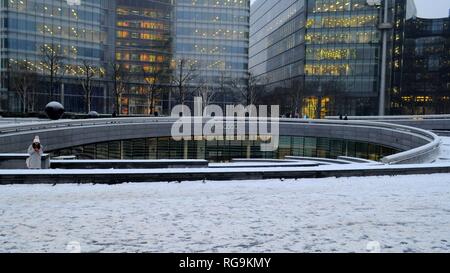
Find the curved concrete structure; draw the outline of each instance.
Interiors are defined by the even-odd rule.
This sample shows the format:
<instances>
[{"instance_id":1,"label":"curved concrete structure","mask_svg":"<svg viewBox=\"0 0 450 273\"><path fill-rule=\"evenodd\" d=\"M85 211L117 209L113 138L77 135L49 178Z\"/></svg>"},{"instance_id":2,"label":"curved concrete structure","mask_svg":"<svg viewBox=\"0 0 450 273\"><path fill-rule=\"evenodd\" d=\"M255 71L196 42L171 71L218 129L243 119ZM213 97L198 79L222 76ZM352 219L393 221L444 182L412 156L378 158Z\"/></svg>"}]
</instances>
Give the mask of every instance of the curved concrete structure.
<instances>
[{"instance_id":1,"label":"curved concrete structure","mask_svg":"<svg viewBox=\"0 0 450 273\"><path fill-rule=\"evenodd\" d=\"M446 136L450 136L450 115L425 115L427 116L419 115L413 115L409 116L385 116L381 117L375 116L361 116L349 117L350 120L365 121L384 122L414 127L436 132L437 132ZM327 119L332 120L339 120L339 117L327 117Z\"/></svg>"},{"instance_id":2,"label":"curved concrete structure","mask_svg":"<svg viewBox=\"0 0 450 273\"><path fill-rule=\"evenodd\" d=\"M350 165L346 167L339 165L324 167L289 167L235 168L213 168L173 169L169 171L166 169L140 169L125 170L121 169L95 170L88 169L82 170L22 170L18 172L17 170L0 170L0 185L9 184L46 184L79 183L108 184L152 182L173 182L194 181L253 180L276 179L293 179L314 178L337 177L374 176L414 175L421 174L450 173L450 165L429 164L411 165L386 165L382 164L377 166L355 165Z\"/></svg>"},{"instance_id":3,"label":"curved concrete structure","mask_svg":"<svg viewBox=\"0 0 450 273\"><path fill-rule=\"evenodd\" d=\"M70 147L110 141L154 137L166 137L171 135L171 128L176 119L172 118L117 118L113 119L67 120L50 122L28 123L13 125L5 125L0 127L0 153L17 153L24 152L35 135L39 135L47 152ZM404 152L383 158L382 162L390 164L431 162L435 159L440 143L439 137L431 132L416 128L395 124L381 122L361 121L315 120L280 119L280 136L323 137L373 143L397 149Z\"/></svg>"}]
</instances>

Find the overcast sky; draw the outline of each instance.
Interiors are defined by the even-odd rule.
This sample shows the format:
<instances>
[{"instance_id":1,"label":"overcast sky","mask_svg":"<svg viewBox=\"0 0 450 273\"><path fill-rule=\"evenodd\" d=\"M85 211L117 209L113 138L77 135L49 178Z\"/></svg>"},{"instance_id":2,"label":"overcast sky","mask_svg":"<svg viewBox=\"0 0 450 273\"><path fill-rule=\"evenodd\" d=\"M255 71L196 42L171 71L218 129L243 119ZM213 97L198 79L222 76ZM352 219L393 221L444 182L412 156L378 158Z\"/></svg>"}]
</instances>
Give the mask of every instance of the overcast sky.
<instances>
[{"instance_id":1,"label":"overcast sky","mask_svg":"<svg viewBox=\"0 0 450 273\"><path fill-rule=\"evenodd\" d=\"M416 5L418 10L418 15L419 17L430 18L434 18L447 17L449 14L450 4L450 0L415 0ZM250 0L253 2L256 0Z\"/></svg>"},{"instance_id":2,"label":"overcast sky","mask_svg":"<svg viewBox=\"0 0 450 273\"><path fill-rule=\"evenodd\" d=\"M416 5L418 10L418 16L421 17L430 18L447 17L449 14L450 4L450 0L415 0Z\"/></svg>"}]
</instances>

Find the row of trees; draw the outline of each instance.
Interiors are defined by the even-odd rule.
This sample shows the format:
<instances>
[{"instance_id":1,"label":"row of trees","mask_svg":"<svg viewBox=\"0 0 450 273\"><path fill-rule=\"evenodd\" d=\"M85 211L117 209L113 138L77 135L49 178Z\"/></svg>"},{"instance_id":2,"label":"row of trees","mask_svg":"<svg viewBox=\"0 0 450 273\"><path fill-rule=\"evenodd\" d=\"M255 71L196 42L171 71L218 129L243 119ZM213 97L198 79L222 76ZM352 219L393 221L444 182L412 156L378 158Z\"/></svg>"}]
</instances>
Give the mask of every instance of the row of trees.
<instances>
[{"instance_id":1,"label":"row of trees","mask_svg":"<svg viewBox=\"0 0 450 273\"><path fill-rule=\"evenodd\" d=\"M282 113L290 115L301 115L303 104L309 97L318 96L316 109L319 116L321 111L321 97L332 98L328 106L328 114L346 113L352 97L345 92L346 88L338 81L320 79L310 82L304 82L288 80L277 83L274 88L266 88L269 80L261 78L257 78L250 74L247 82L243 82L224 71L211 83L202 76L202 68L186 59L178 60L174 67L168 66L157 69L146 69L142 66L141 71L132 71L122 62L114 60L106 67L101 68L86 60L75 66L67 66L67 58L59 45L50 44L41 47L41 65L44 73L39 74L34 70L30 70L30 64L26 61L19 61L10 64L10 88L16 91L24 112L32 112L36 110L36 90L41 85L46 89L47 101L58 100L61 82L69 70L76 72L65 78L74 80L81 86L85 112L90 113L95 89L107 83L112 91L114 99L114 111L119 115L122 111L123 98L131 93L131 86L139 86L139 95L145 98L148 115L154 115L157 110L157 102L162 100L163 95L167 95L169 102L175 101L180 104L184 105L194 96L202 97L204 105L220 102L241 103L245 105L255 104L280 105ZM360 113L370 112L364 108L365 102L355 102ZM317 92L318 84L321 89Z\"/></svg>"},{"instance_id":2,"label":"row of trees","mask_svg":"<svg viewBox=\"0 0 450 273\"><path fill-rule=\"evenodd\" d=\"M34 112L36 107L37 87L46 86L47 90L47 102L57 100L58 96L56 92L59 88L62 79L65 75L68 69L64 62L66 58L61 50L60 46L50 45L45 45L41 47L41 63L44 74L38 74L36 70L30 69L29 61L18 61L9 64L9 76L10 88L15 90L22 105L22 112ZM93 92L95 85L95 81L102 77L103 73L100 68L96 67L89 62L85 60L78 68L76 79L80 84L83 90L83 95L86 112L90 112Z\"/></svg>"},{"instance_id":3,"label":"row of trees","mask_svg":"<svg viewBox=\"0 0 450 273\"><path fill-rule=\"evenodd\" d=\"M203 78L200 69L197 65L192 64L186 59L179 59L175 69L164 69L150 72L143 69L137 78L143 79L142 85L147 103L148 113L151 115L155 114L156 108L155 104L165 93L170 92L168 96L170 101L174 101L184 106L194 96L203 98L203 104L207 105L218 102L225 102L227 95L231 101L238 101L244 104L256 104L256 80L251 74L247 85L242 83L240 79L236 79L232 77L225 72L220 73L217 81L213 83L209 82ZM132 79L133 75L126 70L123 64L117 62L113 64L113 71L114 93L117 103L115 111L120 114L122 97L129 91L129 83L133 83Z\"/></svg>"},{"instance_id":4,"label":"row of trees","mask_svg":"<svg viewBox=\"0 0 450 273\"><path fill-rule=\"evenodd\" d=\"M66 57L60 46L54 45L43 45L41 50L43 74L38 74L35 70L31 70L28 61L10 63L9 77L11 89L15 90L21 102L23 112L30 112L35 111L38 86L44 82L48 101L58 100L61 82L69 70L77 70L66 78L74 79L81 87L83 91L84 109L86 113L90 112L95 88L106 82L112 87L114 99L114 111L120 115L124 96L130 93L130 85L136 85L140 86L147 105L147 112L151 115L155 114L157 107L156 103L165 92L170 92L169 99L184 105L193 95L202 97L205 105L222 100L225 101L225 97L232 95L230 100L248 104L257 104L257 82L251 74L247 85L242 83L240 79L234 79L225 72L221 73L217 81L213 84L202 78L199 67L185 59L178 60L175 68L168 67L157 70L151 70L142 68L140 72L130 72L122 62L116 61L111 62L109 66L104 69L97 67L92 63L85 60L78 66L66 66Z\"/></svg>"}]
</instances>

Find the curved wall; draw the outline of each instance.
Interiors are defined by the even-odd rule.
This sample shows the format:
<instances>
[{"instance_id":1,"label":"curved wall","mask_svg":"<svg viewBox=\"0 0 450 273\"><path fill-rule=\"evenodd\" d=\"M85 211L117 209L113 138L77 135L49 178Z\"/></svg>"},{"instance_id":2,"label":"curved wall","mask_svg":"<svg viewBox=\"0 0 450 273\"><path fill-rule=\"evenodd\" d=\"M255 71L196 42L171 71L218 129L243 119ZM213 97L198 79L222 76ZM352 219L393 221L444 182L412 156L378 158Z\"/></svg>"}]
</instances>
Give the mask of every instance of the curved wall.
<instances>
[{"instance_id":1,"label":"curved wall","mask_svg":"<svg viewBox=\"0 0 450 273\"><path fill-rule=\"evenodd\" d=\"M122 118L118 119L103 119L45 122L34 124L8 125L0 127L0 153L24 153L35 135L39 135L46 150L58 150L70 147L110 141L154 137L166 137L171 135L171 128L176 119L168 118ZM393 155L382 160L386 163L416 163L432 161L438 152L439 138L432 133L420 129L398 125L377 122L355 121L308 120L280 119L280 135L294 136L331 138L374 143L404 151L400 156Z\"/></svg>"}]
</instances>

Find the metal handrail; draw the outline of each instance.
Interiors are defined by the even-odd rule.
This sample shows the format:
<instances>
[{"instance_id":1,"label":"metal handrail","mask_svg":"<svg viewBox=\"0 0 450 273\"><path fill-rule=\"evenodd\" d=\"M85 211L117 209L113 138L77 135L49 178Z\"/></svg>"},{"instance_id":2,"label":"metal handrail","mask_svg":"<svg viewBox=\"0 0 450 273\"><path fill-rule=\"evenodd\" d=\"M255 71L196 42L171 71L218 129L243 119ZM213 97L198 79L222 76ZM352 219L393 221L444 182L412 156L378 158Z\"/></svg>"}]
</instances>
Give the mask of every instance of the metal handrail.
<instances>
[{"instance_id":1,"label":"metal handrail","mask_svg":"<svg viewBox=\"0 0 450 273\"><path fill-rule=\"evenodd\" d=\"M130 124L167 122L172 122L176 119L170 118L161 118L144 117L140 118L118 118L96 119L74 120L65 120L44 122L34 123L26 123L10 125L4 125L0 126L0 136L4 134L23 132L30 131L34 131L50 129L55 129L69 127L74 127L97 126L115 124Z\"/></svg>"},{"instance_id":2,"label":"metal handrail","mask_svg":"<svg viewBox=\"0 0 450 273\"><path fill-rule=\"evenodd\" d=\"M418 128L402 125L388 123L382 122L360 121L339 121L340 124L357 125L370 125L376 128L383 128L391 130L400 131L418 136L420 136L427 141L429 141L429 143L425 145L406 151L382 158L381 162L388 164L396 164L410 160L417 157L429 154L436 151L440 147L441 143L441 138L432 132L428 131ZM332 120L322 120L317 123L332 124L336 122Z\"/></svg>"},{"instance_id":3,"label":"metal handrail","mask_svg":"<svg viewBox=\"0 0 450 273\"><path fill-rule=\"evenodd\" d=\"M385 116L349 116L348 118L352 120L368 120L366 121L375 120L450 120L450 116L449 114L446 114L442 115L407 115ZM338 116L327 116L326 119L335 120L341 118Z\"/></svg>"}]
</instances>

